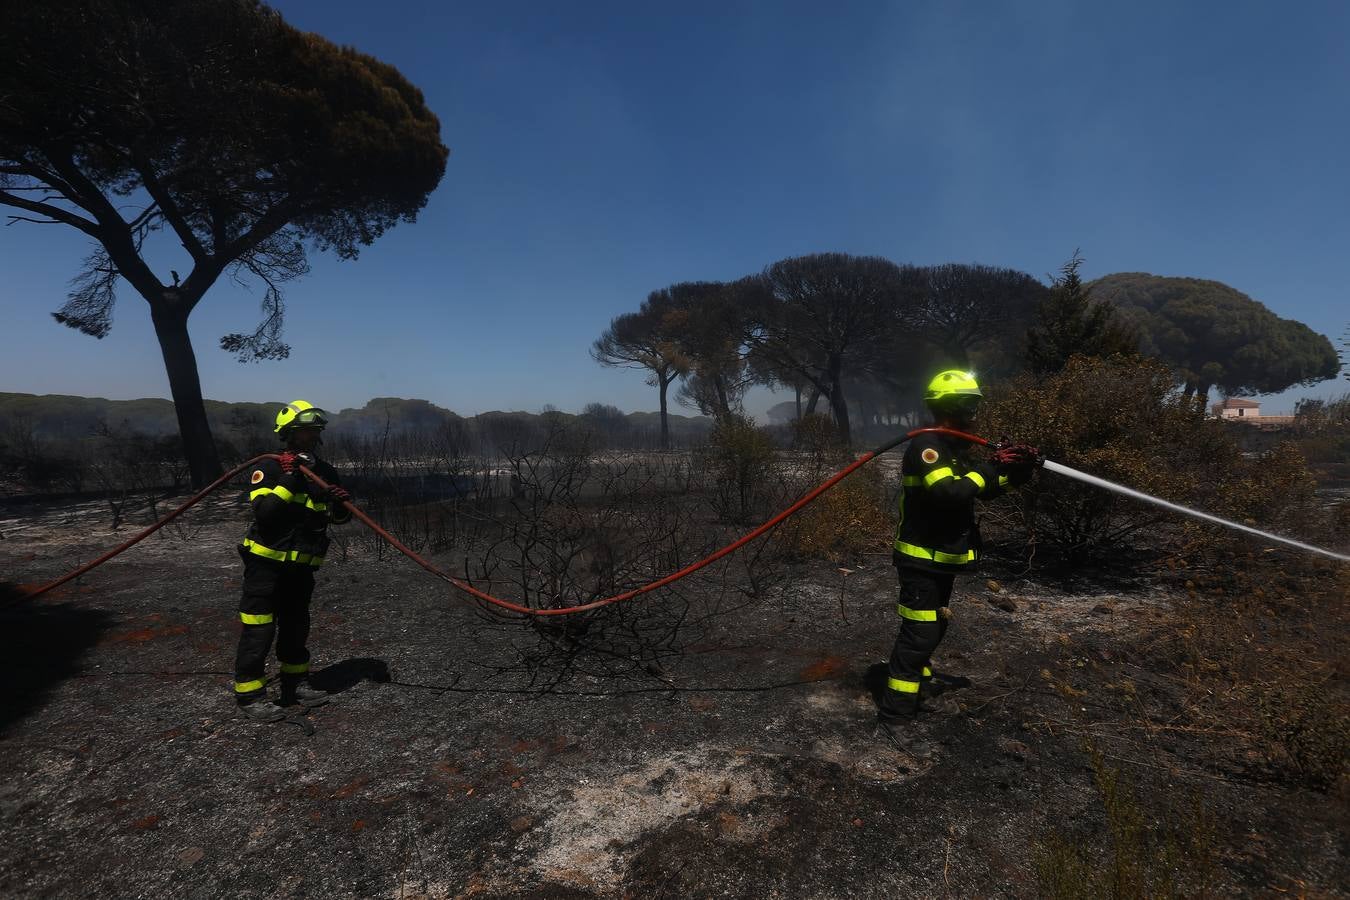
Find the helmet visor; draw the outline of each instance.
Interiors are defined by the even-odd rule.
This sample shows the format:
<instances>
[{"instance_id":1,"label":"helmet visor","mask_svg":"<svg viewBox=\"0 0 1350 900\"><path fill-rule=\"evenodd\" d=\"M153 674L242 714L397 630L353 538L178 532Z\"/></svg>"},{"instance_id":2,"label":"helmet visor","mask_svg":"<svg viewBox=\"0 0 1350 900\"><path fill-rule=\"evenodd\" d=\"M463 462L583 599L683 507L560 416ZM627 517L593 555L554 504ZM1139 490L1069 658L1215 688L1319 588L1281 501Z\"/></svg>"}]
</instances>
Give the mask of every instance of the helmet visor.
<instances>
[{"instance_id":1,"label":"helmet visor","mask_svg":"<svg viewBox=\"0 0 1350 900\"><path fill-rule=\"evenodd\" d=\"M323 410L316 408L309 408L298 412L288 427L317 427L321 428L326 426L328 422Z\"/></svg>"},{"instance_id":2,"label":"helmet visor","mask_svg":"<svg viewBox=\"0 0 1350 900\"><path fill-rule=\"evenodd\" d=\"M927 401L930 408L936 413L968 419L973 418L977 413L981 403L981 397L976 395L960 394L949 394L940 398Z\"/></svg>"}]
</instances>

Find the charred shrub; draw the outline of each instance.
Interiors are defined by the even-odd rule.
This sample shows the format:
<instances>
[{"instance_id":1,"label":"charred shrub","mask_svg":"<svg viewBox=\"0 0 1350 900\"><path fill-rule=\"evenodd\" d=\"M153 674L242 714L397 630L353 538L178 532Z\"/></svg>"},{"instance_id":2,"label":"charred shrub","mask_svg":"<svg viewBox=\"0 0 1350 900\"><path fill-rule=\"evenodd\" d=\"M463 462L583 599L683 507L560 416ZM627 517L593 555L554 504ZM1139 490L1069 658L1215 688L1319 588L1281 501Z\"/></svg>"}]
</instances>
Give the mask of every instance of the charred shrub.
<instances>
[{"instance_id":1,"label":"charred shrub","mask_svg":"<svg viewBox=\"0 0 1350 900\"><path fill-rule=\"evenodd\" d=\"M511 495L491 511L492 522L467 552L463 568L466 580L534 609L562 610L639 588L688 563L705 535L688 498L686 462L666 454L599 453L577 452L581 444L559 439L529 452L508 452L503 464L510 471ZM729 598L725 587L689 591L692 582L663 589L659 603L618 603L562 617L532 617L523 621L535 634L537 644L516 643L517 658L499 668L529 676L532 685L546 689L575 674L643 680L660 673L663 659L679 654L706 620L716 617Z\"/></svg>"},{"instance_id":2,"label":"charred shrub","mask_svg":"<svg viewBox=\"0 0 1350 900\"><path fill-rule=\"evenodd\" d=\"M15 415L0 423L0 466L5 481L9 483L19 492L34 490L45 493L55 490L81 491L88 474L87 467L79 452L78 442L70 440L57 442L42 435L33 416Z\"/></svg>"},{"instance_id":3,"label":"charred shrub","mask_svg":"<svg viewBox=\"0 0 1350 900\"><path fill-rule=\"evenodd\" d=\"M189 473L186 463L182 457L180 440L173 436L152 436L136 431L124 424L115 427L104 423L87 442L91 479L101 490L112 515L112 529L117 530L142 500L151 519L159 518L157 491L167 488L170 494L177 493L186 488Z\"/></svg>"},{"instance_id":4,"label":"charred shrub","mask_svg":"<svg viewBox=\"0 0 1350 900\"><path fill-rule=\"evenodd\" d=\"M838 428L830 417L816 412L801 417L791 423L792 444L794 450L806 453L823 461L834 462L844 457L847 447L840 437Z\"/></svg>"},{"instance_id":5,"label":"charred shrub","mask_svg":"<svg viewBox=\"0 0 1350 900\"><path fill-rule=\"evenodd\" d=\"M1325 477L1342 481L1350 479L1350 393L1328 401L1317 399L1306 399L1298 403L1293 428L1295 439L1301 452L1312 466Z\"/></svg>"}]
</instances>

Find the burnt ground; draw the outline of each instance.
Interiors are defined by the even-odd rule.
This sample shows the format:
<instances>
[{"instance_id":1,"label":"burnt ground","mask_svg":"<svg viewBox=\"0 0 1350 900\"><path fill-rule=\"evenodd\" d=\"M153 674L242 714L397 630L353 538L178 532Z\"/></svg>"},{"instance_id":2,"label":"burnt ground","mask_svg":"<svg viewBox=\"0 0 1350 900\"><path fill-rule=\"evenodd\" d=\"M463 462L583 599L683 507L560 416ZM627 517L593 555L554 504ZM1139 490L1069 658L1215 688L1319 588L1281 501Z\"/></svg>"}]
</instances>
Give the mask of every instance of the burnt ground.
<instances>
[{"instance_id":1,"label":"burnt ground","mask_svg":"<svg viewBox=\"0 0 1350 900\"><path fill-rule=\"evenodd\" d=\"M539 642L533 630L486 615L407 562L353 550L322 570L314 606L315 680L334 700L296 720L265 726L238 717L229 692L240 564L233 548L245 523L238 509L221 502L189 526L151 539L75 583L35 601L7 598L0 607L0 641L6 666L0 715L0 895L19 897L838 897L1035 896L1035 861L1049 834L1106 851L1111 838L1083 740L1134 785L1147 825L1165 828L1198 802L1214 821L1216 871L1202 874L1212 895L1344 896L1350 876L1337 798L1287 785L1215 737L1167 727L1181 692L1173 673L1142 667L1133 647L1178 598L1142 580L1055 587L986 574L958 584L952 625L937 668L972 677L974 686L943 698L896 742L876 732L863 672L887 654L896 629L894 571L881 553L847 575L825 562L798 564L757 598L685 635L681 654L619 677L591 677L582 664L557 680L519 663ZM40 585L117 542L98 506L26 509L0 523L0 580ZM687 590L714 589L720 570Z\"/></svg>"}]
</instances>

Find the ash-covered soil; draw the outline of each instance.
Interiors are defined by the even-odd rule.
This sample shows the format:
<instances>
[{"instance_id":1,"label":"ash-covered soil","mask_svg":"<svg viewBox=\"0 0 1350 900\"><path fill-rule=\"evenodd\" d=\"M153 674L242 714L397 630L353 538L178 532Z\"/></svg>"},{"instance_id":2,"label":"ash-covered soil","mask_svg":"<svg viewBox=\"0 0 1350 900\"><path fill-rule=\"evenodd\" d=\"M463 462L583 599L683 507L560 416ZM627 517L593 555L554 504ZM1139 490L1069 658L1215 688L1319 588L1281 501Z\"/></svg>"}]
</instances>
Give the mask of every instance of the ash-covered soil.
<instances>
[{"instance_id":1,"label":"ash-covered soil","mask_svg":"<svg viewBox=\"0 0 1350 900\"><path fill-rule=\"evenodd\" d=\"M313 610L314 681L334 695L330 704L269 726L239 718L230 693L241 565L234 549L246 521L237 505L226 499L51 595L0 602L0 638L6 670L0 714L0 895L16 897L1034 897L1036 849L1051 831L1105 849L1109 832L1082 741L1088 737L1135 786L1152 825L1197 797L1217 822L1218 869L1209 879L1210 895L1342 896L1350 875L1335 799L1282 785L1214 737L1165 727L1181 692L1174 674L1140 667L1132 647L1177 599L1142 580L1052 587L986 573L957 583L953 624L935 665L975 684L944 697L897 741L876 731L863 672L887 655L896 631L894 572L882 547L847 575L826 562L801 564L731 612L681 634L680 653L598 678L581 656L563 678L537 657L537 632L483 612L403 559L352 551L321 569ZM0 524L0 579L42 584L122 540L98 505L11 510ZM734 570L712 568L686 592L719 589ZM1137 715L1125 717L1117 686L1128 679Z\"/></svg>"}]
</instances>

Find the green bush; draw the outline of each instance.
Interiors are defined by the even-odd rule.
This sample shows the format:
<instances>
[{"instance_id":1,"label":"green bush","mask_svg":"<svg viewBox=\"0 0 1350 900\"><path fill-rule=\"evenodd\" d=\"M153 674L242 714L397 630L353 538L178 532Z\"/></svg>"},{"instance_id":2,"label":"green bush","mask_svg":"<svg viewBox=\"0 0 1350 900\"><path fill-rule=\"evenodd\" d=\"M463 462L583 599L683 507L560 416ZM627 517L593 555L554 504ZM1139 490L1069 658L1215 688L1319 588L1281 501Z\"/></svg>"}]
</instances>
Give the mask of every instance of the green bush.
<instances>
[{"instance_id":1,"label":"green bush","mask_svg":"<svg viewBox=\"0 0 1350 900\"><path fill-rule=\"evenodd\" d=\"M1157 361L1118 357L1107 359L1074 356L1061 372L1038 380L1024 375L990 391L977 428L989 437L1010 437L1035 443L1049 459L1137 490L1230 518L1270 521L1290 505L1310 497L1313 483L1301 456L1292 447L1279 448L1266 458L1248 461L1224 424L1198 415L1194 403L1181 395L1168 368ZM1158 524L1185 521L1181 516L1043 471L1033 484L1013 494L1010 503L1019 503L1034 540L1076 559L1111 549L1133 538L1166 545L1173 528L1159 529Z\"/></svg>"},{"instance_id":2,"label":"green bush","mask_svg":"<svg viewBox=\"0 0 1350 900\"><path fill-rule=\"evenodd\" d=\"M716 424L705 444L696 451L695 464L712 478L714 506L719 517L726 521L745 522L752 518L762 499L768 494L775 456L774 445L766 432L758 428L748 418L734 415L723 419Z\"/></svg>"}]
</instances>

